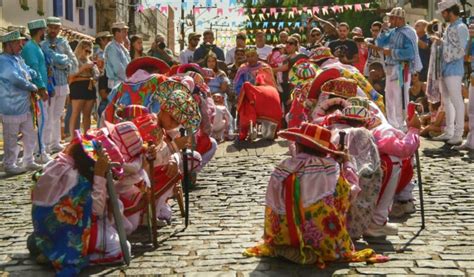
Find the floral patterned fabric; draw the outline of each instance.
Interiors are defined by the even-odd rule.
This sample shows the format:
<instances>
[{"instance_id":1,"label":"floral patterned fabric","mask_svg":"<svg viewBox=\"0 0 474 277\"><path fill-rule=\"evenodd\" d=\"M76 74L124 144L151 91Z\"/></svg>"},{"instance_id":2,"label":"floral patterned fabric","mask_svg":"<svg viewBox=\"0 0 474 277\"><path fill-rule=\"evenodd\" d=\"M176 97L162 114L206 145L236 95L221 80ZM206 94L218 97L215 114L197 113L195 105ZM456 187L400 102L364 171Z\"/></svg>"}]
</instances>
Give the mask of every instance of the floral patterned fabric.
<instances>
[{"instance_id":1,"label":"floral patterned fabric","mask_svg":"<svg viewBox=\"0 0 474 277\"><path fill-rule=\"evenodd\" d=\"M309 205L303 205L301 191L303 186L307 186L311 184L301 182L296 173L291 173L281 184L281 193L267 195L267 205L265 209L265 215L263 243L244 251L245 256L281 256L298 263L305 264L315 264L322 268L325 267L325 263L331 261L386 261L385 257L378 256L371 250L364 250L360 252L355 252L354 247L346 226L346 215L350 206L350 183L340 174L334 192L321 198ZM285 211L281 212L273 209L272 205L268 205L268 197L281 198L273 202L285 202Z\"/></svg>"},{"instance_id":2,"label":"floral patterned fabric","mask_svg":"<svg viewBox=\"0 0 474 277\"><path fill-rule=\"evenodd\" d=\"M80 270L88 265L89 262L87 256L89 249L89 244L92 215L92 184L83 177L79 176L77 184L55 204L51 206L39 206L33 204L32 211L32 215L35 241L37 246L53 265L58 276L74 276L79 274Z\"/></svg>"}]
</instances>

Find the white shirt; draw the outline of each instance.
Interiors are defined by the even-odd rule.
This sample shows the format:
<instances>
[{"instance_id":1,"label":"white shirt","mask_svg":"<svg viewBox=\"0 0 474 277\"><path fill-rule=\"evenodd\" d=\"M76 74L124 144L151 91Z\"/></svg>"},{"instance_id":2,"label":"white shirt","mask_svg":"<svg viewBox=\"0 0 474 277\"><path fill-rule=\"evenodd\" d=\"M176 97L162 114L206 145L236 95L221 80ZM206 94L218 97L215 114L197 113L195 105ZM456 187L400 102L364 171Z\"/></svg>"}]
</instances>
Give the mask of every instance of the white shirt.
<instances>
[{"instance_id":1,"label":"white shirt","mask_svg":"<svg viewBox=\"0 0 474 277\"><path fill-rule=\"evenodd\" d=\"M257 46L257 53L259 57L259 59L263 60L267 60L268 55L272 52L273 48L273 47L269 45L265 45L261 48L258 48Z\"/></svg>"},{"instance_id":2,"label":"white shirt","mask_svg":"<svg viewBox=\"0 0 474 277\"><path fill-rule=\"evenodd\" d=\"M230 49L226 52L225 61L226 64L233 64L235 61L235 51L236 47L234 47Z\"/></svg>"},{"instance_id":3,"label":"white shirt","mask_svg":"<svg viewBox=\"0 0 474 277\"><path fill-rule=\"evenodd\" d=\"M185 64L192 63L193 61L193 57L195 50L190 50L189 48L182 50L179 56L179 60L181 64Z\"/></svg>"}]
</instances>

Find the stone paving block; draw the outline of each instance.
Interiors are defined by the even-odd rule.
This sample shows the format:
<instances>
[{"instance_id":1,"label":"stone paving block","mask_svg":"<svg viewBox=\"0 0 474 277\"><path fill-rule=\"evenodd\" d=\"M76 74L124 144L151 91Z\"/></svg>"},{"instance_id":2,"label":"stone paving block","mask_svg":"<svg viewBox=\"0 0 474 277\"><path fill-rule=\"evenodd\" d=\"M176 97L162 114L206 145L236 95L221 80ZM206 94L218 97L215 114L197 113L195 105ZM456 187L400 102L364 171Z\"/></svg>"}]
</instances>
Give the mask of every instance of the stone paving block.
<instances>
[{"instance_id":1,"label":"stone paving block","mask_svg":"<svg viewBox=\"0 0 474 277\"><path fill-rule=\"evenodd\" d=\"M418 267L422 267L441 268L456 268L456 266L454 262L452 261L432 260L417 260L416 262L418 266Z\"/></svg>"},{"instance_id":2,"label":"stone paving block","mask_svg":"<svg viewBox=\"0 0 474 277\"><path fill-rule=\"evenodd\" d=\"M455 263L457 263L459 267L464 268L470 269L474 269L474 261L458 261Z\"/></svg>"},{"instance_id":3,"label":"stone paving block","mask_svg":"<svg viewBox=\"0 0 474 277\"><path fill-rule=\"evenodd\" d=\"M446 260L451 260L458 261L462 260L469 261L474 261L474 248L470 248L472 249L467 249L471 254L472 255L467 254L463 255L451 254L440 254L441 259Z\"/></svg>"},{"instance_id":4,"label":"stone paving block","mask_svg":"<svg viewBox=\"0 0 474 277\"><path fill-rule=\"evenodd\" d=\"M186 277L230 277L237 276L237 273L234 271L221 271L219 272L204 272L186 273L183 275Z\"/></svg>"},{"instance_id":5,"label":"stone paving block","mask_svg":"<svg viewBox=\"0 0 474 277\"><path fill-rule=\"evenodd\" d=\"M465 276L464 272L460 270L456 269L444 269L416 268L411 268L410 270L416 274L424 274L434 276L432 275L445 276Z\"/></svg>"},{"instance_id":6,"label":"stone paving block","mask_svg":"<svg viewBox=\"0 0 474 277\"><path fill-rule=\"evenodd\" d=\"M401 268L370 268L366 267L368 268L356 268L356 271L361 274L381 275L394 274L404 274L408 272L405 269Z\"/></svg>"}]
</instances>

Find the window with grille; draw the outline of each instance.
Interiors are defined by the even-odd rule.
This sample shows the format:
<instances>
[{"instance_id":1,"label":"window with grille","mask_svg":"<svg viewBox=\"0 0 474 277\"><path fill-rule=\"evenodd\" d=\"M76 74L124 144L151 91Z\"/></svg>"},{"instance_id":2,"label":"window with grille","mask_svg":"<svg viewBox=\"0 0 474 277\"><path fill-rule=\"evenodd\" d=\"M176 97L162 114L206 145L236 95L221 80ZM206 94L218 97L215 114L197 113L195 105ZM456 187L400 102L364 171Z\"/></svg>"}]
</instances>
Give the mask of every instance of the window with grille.
<instances>
[{"instance_id":1,"label":"window with grille","mask_svg":"<svg viewBox=\"0 0 474 277\"><path fill-rule=\"evenodd\" d=\"M74 8L73 4L73 0L66 0L65 4L66 14L66 19L70 21L73 21L73 8Z\"/></svg>"},{"instance_id":2,"label":"window with grille","mask_svg":"<svg viewBox=\"0 0 474 277\"><path fill-rule=\"evenodd\" d=\"M93 6L89 6L88 9L88 18L89 28L94 28L94 10Z\"/></svg>"},{"instance_id":3,"label":"window with grille","mask_svg":"<svg viewBox=\"0 0 474 277\"><path fill-rule=\"evenodd\" d=\"M53 0L53 15L57 17L62 17L63 15L63 0Z\"/></svg>"},{"instance_id":4,"label":"window with grille","mask_svg":"<svg viewBox=\"0 0 474 277\"><path fill-rule=\"evenodd\" d=\"M79 24L81 25L85 25L85 10L82 8L80 8L79 11Z\"/></svg>"}]
</instances>

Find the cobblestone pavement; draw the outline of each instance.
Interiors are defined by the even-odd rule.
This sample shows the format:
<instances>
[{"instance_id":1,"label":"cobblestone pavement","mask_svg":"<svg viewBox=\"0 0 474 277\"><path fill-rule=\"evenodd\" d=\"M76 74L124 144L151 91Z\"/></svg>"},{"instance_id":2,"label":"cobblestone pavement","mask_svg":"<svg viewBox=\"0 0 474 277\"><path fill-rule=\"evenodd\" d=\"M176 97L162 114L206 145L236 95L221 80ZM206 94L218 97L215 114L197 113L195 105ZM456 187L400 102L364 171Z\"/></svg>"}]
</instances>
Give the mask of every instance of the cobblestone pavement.
<instances>
[{"instance_id":1,"label":"cobblestone pavement","mask_svg":"<svg viewBox=\"0 0 474 277\"><path fill-rule=\"evenodd\" d=\"M191 223L187 230L170 237L171 232L182 227L182 218L176 215L172 225L161 230L161 243L158 249L153 249L147 242L146 228L131 237L134 258L128 269L117 266L87 268L82 275L96 274L129 275L226 276L310 276L366 274L371 275L474 275L474 193L473 156L443 149L439 143L425 142L420 153L424 180L426 218L427 222L426 229L420 232L420 212L401 221L399 236L390 236L383 240L358 241L356 245L360 248L368 245L377 251L391 257L391 261L382 264L368 265L364 263L331 264L324 270L319 270L314 267L296 265L279 259L242 257L243 248L252 246L259 240L263 230L264 196L267 182L274 165L284 158L285 142L279 141L271 145L263 143L251 146L237 146L227 143L220 146L217 156L199 176L198 188L191 192ZM0 274L20 276L50 276L53 272L49 267L36 265L29 257L26 247L26 237L31 231L29 190L31 183L29 175L0 179Z\"/></svg>"}]
</instances>

